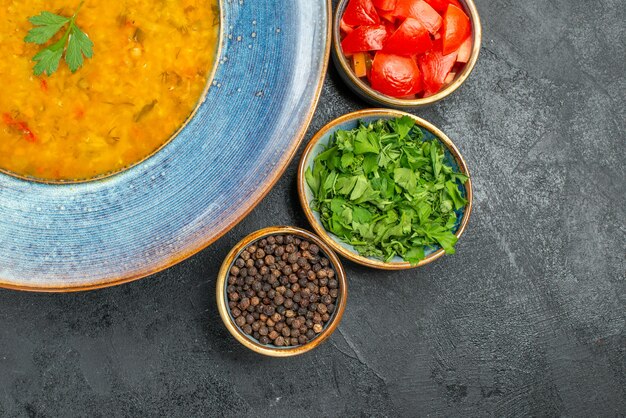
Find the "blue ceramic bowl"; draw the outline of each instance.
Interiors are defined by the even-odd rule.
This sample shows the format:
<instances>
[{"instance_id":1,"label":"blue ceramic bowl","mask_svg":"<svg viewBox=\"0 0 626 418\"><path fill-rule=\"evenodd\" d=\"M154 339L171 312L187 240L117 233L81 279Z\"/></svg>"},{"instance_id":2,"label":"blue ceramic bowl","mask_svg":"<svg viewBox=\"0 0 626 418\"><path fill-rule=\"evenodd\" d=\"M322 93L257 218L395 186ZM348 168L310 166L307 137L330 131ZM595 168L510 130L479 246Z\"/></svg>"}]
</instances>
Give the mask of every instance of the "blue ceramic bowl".
<instances>
[{"instance_id":1,"label":"blue ceramic bowl","mask_svg":"<svg viewBox=\"0 0 626 418\"><path fill-rule=\"evenodd\" d=\"M400 111L384 109L368 109L347 114L331 122L320 130L310 141L301 158L298 173L298 192L301 205L316 234L323 240L335 251L349 260L365 266L386 270L402 270L422 266L434 261L445 254L444 250L438 246L426 248L426 257L417 265L412 265L398 257L388 262L372 257L360 256L353 247L343 242L335 235L326 231L321 222L319 214L311 209L311 203L314 197L306 182L305 173L308 168L312 168L316 156L326 148L334 132L341 130L350 130L355 129L360 121L367 123L382 119L390 119L405 116L412 117L424 132L424 140L438 140L446 147L445 161L457 171L471 178L463 185L461 192L462 196L468 200L468 204L463 208L457 211L457 222L453 231L457 237L461 237L467 227L472 209L473 197L471 177L466 163L455 144L440 130L429 122L410 114Z\"/></svg>"},{"instance_id":2,"label":"blue ceramic bowl","mask_svg":"<svg viewBox=\"0 0 626 418\"><path fill-rule=\"evenodd\" d=\"M0 173L0 286L22 290L65 291L99 288L134 280L162 270L200 251L229 230L255 206L276 182L294 155L313 115L326 71L330 47L331 5L329 0L287 1L280 7L268 7L266 2L221 0L221 45L215 75L205 100L180 134L151 158L128 170L106 179L73 185L56 185L30 182Z\"/></svg>"}]
</instances>

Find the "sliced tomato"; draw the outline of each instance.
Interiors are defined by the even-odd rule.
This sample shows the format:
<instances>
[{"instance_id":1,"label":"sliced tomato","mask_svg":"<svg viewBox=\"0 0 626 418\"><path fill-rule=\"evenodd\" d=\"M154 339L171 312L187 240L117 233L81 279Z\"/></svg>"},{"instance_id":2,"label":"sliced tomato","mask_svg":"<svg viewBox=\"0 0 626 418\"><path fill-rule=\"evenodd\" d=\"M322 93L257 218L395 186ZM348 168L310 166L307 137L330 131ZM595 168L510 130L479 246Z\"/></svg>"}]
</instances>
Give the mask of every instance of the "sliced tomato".
<instances>
[{"instance_id":1,"label":"sliced tomato","mask_svg":"<svg viewBox=\"0 0 626 418\"><path fill-rule=\"evenodd\" d=\"M354 27L349 25L345 23L344 19L342 18L340 21L340 29L343 34L346 35L350 33L354 30Z\"/></svg>"},{"instance_id":2,"label":"sliced tomato","mask_svg":"<svg viewBox=\"0 0 626 418\"><path fill-rule=\"evenodd\" d=\"M424 25L418 20L409 16L389 38L385 43L383 48L385 52L405 56L411 56L423 53L432 47L432 41L428 31Z\"/></svg>"},{"instance_id":3,"label":"sliced tomato","mask_svg":"<svg viewBox=\"0 0 626 418\"><path fill-rule=\"evenodd\" d=\"M390 38L395 32L396 32L397 28L395 24L391 22L385 22L383 23L387 30L387 32Z\"/></svg>"},{"instance_id":4,"label":"sliced tomato","mask_svg":"<svg viewBox=\"0 0 626 418\"><path fill-rule=\"evenodd\" d=\"M412 10L413 16L420 20L425 26L429 31L433 35L437 33L440 29L442 25L443 20L440 14L433 8L429 4L422 0L417 2Z\"/></svg>"},{"instance_id":5,"label":"sliced tomato","mask_svg":"<svg viewBox=\"0 0 626 418\"><path fill-rule=\"evenodd\" d=\"M398 18L404 19L410 15L411 14L411 10L410 10L412 5L416 0L398 0L396 4L396 6L393 11L394 16Z\"/></svg>"},{"instance_id":6,"label":"sliced tomato","mask_svg":"<svg viewBox=\"0 0 626 418\"><path fill-rule=\"evenodd\" d=\"M420 69L423 75L424 89L424 97L431 96L439 92L445 81L448 75L451 71L457 59L457 52L445 55L442 52L441 42L436 42L432 50L425 53L417 58Z\"/></svg>"},{"instance_id":7,"label":"sliced tomato","mask_svg":"<svg viewBox=\"0 0 626 418\"><path fill-rule=\"evenodd\" d=\"M370 81L372 88L386 95L394 97L403 97L412 95L422 91L422 77L419 69L415 61L411 58L383 52L378 52L373 61L370 77Z\"/></svg>"},{"instance_id":8,"label":"sliced tomato","mask_svg":"<svg viewBox=\"0 0 626 418\"><path fill-rule=\"evenodd\" d=\"M447 7L450 2L447 0L424 0L439 13L442 14L446 11Z\"/></svg>"},{"instance_id":9,"label":"sliced tomato","mask_svg":"<svg viewBox=\"0 0 626 418\"><path fill-rule=\"evenodd\" d=\"M420 20L429 31L430 33L435 34L438 32L441 27L443 20L441 16L436 10L423 0L398 0L396 7L394 10L394 16L401 18L412 17Z\"/></svg>"},{"instance_id":10,"label":"sliced tomato","mask_svg":"<svg viewBox=\"0 0 626 418\"><path fill-rule=\"evenodd\" d=\"M373 26L360 26L347 35L341 43L343 52L344 54L349 55L357 52L374 51L381 50L385 41L388 37L387 28L383 25L377 25Z\"/></svg>"},{"instance_id":11,"label":"sliced tomato","mask_svg":"<svg viewBox=\"0 0 626 418\"><path fill-rule=\"evenodd\" d=\"M464 13L462 9L450 4L447 9L443 21L443 54L446 55L458 50L465 40L470 36L471 32L470 20L468 16Z\"/></svg>"},{"instance_id":12,"label":"sliced tomato","mask_svg":"<svg viewBox=\"0 0 626 418\"><path fill-rule=\"evenodd\" d=\"M452 83L456 77L456 73L454 72L450 72L446 77L445 81L444 79L444 84L447 84L445 85Z\"/></svg>"},{"instance_id":13,"label":"sliced tomato","mask_svg":"<svg viewBox=\"0 0 626 418\"><path fill-rule=\"evenodd\" d=\"M375 7L381 10L386 11L393 11L396 6L396 1L398 0L373 0L373 3Z\"/></svg>"},{"instance_id":14,"label":"sliced tomato","mask_svg":"<svg viewBox=\"0 0 626 418\"><path fill-rule=\"evenodd\" d=\"M460 47L458 51L457 62L461 63L465 63L469 62L471 56L473 44L471 35L470 37L469 35Z\"/></svg>"},{"instance_id":15,"label":"sliced tomato","mask_svg":"<svg viewBox=\"0 0 626 418\"><path fill-rule=\"evenodd\" d=\"M366 25L375 25L380 23L380 19L372 1L373 0L350 0L345 10L343 17L342 17L346 24L353 26Z\"/></svg>"},{"instance_id":16,"label":"sliced tomato","mask_svg":"<svg viewBox=\"0 0 626 418\"><path fill-rule=\"evenodd\" d=\"M464 10L464 8L461 3L457 0L449 0L449 3L457 7L462 10Z\"/></svg>"},{"instance_id":17,"label":"sliced tomato","mask_svg":"<svg viewBox=\"0 0 626 418\"><path fill-rule=\"evenodd\" d=\"M395 22L395 18L393 14L393 10L391 11L386 11L378 9L377 10L377 11L381 19L381 20L393 23Z\"/></svg>"}]
</instances>

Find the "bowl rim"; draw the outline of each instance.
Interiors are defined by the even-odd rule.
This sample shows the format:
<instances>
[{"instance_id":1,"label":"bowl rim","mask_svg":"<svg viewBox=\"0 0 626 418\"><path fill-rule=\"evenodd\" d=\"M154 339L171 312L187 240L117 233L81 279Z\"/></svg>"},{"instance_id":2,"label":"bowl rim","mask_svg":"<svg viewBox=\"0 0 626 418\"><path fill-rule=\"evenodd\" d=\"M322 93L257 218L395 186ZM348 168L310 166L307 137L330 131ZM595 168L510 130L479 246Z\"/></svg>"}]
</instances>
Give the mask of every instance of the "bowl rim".
<instances>
[{"instance_id":1,"label":"bowl rim","mask_svg":"<svg viewBox=\"0 0 626 418\"><path fill-rule=\"evenodd\" d=\"M273 226L256 231L246 236L233 247L225 258L219 271L216 286L216 295L218 310L224 325L240 344L257 353L272 357L289 357L303 354L315 348L324 342L335 331L342 319L347 302L348 290L346 273L340 259L329 245L313 233L301 228L289 226ZM305 238L315 243L328 258L335 270L340 290L338 300L335 311L321 333L308 343L287 348L281 348L263 344L246 335L235 323L231 315L226 299L225 288L227 284L228 273L237 256L251 243L271 235L294 235Z\"/></svg>"},{"instance_id":2,"label":"bowl rim","mask_svg":"<svg viewBox=\"0 0 626 418\"><path fill-rule=\"evenodd\" d=\"M450 152L459 166L459 171L469 177L465 185L468 203L466 207L458 229L455 234L459 239L467 228L473 208L473 191L471 175L466 163L458 148L447 135L431 123L415 115L398 110L374 108L351 112L331 121L317 132L309 142L306 147L299 162L297 183L299 200L306 216L316 234L335 251L347 259L358 264L377 269L393 271L398 270L405 270L424 266L442 257L446 253L442 248L427 256L416 265L412 265L407 262L387 262L363 256L347 249L335 241L315 217L306 196L306 183L305 174L307 163L319 141L327 137L329 133L335 131L340 124L366 117L373 117L387 118L407 116L415 120L420 127L428 130L440 140Z\"/></svg>"},{"instance_id":3,"label":"bowl rim","mask_svg":"<svg viewBox=\"0 0 626 418\"><path fill-rule=\"evenodd\" d=\"M472 51L468 62L453 82L434 95L426 98L412 99L401 99L388 96L376 91L354 74L342 51L340 43L340 21L346 6L350 0L340 0L337 6L333 18L332 35L332 42L333 60L340 72L344 73L352 87L358 90L368 101L391 107L409 109L413 109L431 105L447 97L457 90L467 79L474 69L480 54L482 39L482 28L480 16L473 0L459 0L465 7L464 11L468 12L472 27Z\"/></svg>"}]
</instances>

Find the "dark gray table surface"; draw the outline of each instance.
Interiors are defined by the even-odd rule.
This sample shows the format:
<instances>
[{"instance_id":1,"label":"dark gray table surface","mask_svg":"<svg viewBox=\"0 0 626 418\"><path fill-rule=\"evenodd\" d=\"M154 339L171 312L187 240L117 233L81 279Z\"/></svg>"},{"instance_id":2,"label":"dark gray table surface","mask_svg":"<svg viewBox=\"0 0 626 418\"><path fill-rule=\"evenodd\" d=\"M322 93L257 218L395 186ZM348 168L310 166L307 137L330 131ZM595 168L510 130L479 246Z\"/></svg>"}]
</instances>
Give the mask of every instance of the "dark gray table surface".
<instances>
[{"instance_id":1,"label":"dark gray table surface","mask_svg":"<svg viewBox=\"0 0 626 418\"><path fill-rule=\"evenodd\" d=\"M463 416L622 416L626 414L626 262L626 134L626 12L621 1L553 0L478 0L484 27L483 49L476 70L462 89L439 105L415 113L438 125L458 144L472 171L475 190L475 208L469 229L458 245L458 253L415 271L386 273L347 264L351 294L342 324L329 341L310 354L284 360L264 358L247 351L230 336L219 319L214 298L215 275L229 248L250 231L278 223L308 227L296 197L296 160L274 189L247 219L210 248L161 274L124 286L81 294L45 295L0 291L0 416L212 416L216 415L341 416ZM342 84L332 68L307 139L327 122L344 113L365 107Z\"/></svg>"}]
</instances>

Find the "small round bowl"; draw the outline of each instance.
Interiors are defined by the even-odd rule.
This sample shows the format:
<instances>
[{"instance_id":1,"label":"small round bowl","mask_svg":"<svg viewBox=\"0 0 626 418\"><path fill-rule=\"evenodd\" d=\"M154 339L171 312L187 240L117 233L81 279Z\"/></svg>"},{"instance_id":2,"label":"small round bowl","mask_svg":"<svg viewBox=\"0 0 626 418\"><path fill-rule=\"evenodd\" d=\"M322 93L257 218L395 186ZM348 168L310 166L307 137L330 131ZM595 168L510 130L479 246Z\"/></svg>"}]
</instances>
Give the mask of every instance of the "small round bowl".
<instances>
[{"instance_id":1,"label":"small round bowl","mask_svg":"<svg viewBox=\"0 0 626 418\"><path fill-rule=\"evenodd\" d=\"M468 62L456 76L455 80L436 94L427 98L409 99L401 99L385 95L371 88L368 83L356 77L348 61L342 53L340 31L340 22L349 0L340 0L333 19L333 29L332 56L334 64L345 83L359 96L367 102L376 106L389 107L399 109L414 109L431 105L447 97L459 88L467 79L476 65L480 52L482 37L482 28L480 19L477 9L473 0L459 0L470 19L472 27L472 52Z\"/></svg>"},{"instance_id":2,"label":"small round bowl","mask_svg":"<svg viewBox=\"0 0 626 418\"><path fill-rule=\"evenodd\" d=\"M318 237L310 232L300 228L285 226L278 226L263 229L255 232L242 239L229 253L225 259L218 274L216 290L217 305L221 317L229 332L243 345L249 349L265 356L278 357L288 357L303 354L317 347L333 333L341 321L346 305L348 292L346 274L340 260L331 247ZM339 293L335 311L321 333L304 345L285 347L280 347L272 345L265 345L244 333L235 323L230 311L227 300L227 280L230 270L240 253L252 243L272 235L293 235L307 240L319 246L321 251L329 260L335 272L339 287Z\"/></svg>"},{"instance_id":3,"label":"small round bowl","mask_svg":"<svg viewBox=\"0 0 626 418\"><path fill-rule=\"evenodd\" d=\"M360 256L353 247L343 242L335 235L325 230L318 213L311 209L313 195L306 182L305 175L307 168L312 167L316 156L320 153L329 142L332 134L338 130L350 130L357 127L359 120L367 123L382 119L390 119L405 116L411 117L425 132L425 138L428 139L428 133L432 134L431 140L438 139L446 148L446 162L463 174L470 177L467 165L454 143L440 130L430 123L418 117L398 110L380 109L367 109L348 114L332 121L320 130L311 140L307 146L300 160L298 171L298 193L301 205L308 220L317 234L335 251L349 260L362 265L383 270L404 270L423 266L436 260L445 254L444 250L439 247L431 247L425 250L427 256L416 265L412 265L398 257L388 262L372 257ZM464 185L462 195L467 199L468 203L465 207L457 212L458 217L455 234L459 239L464 232L468 224L472 210L473 196L471 177Z\"/></svg>"}]
</instances>

